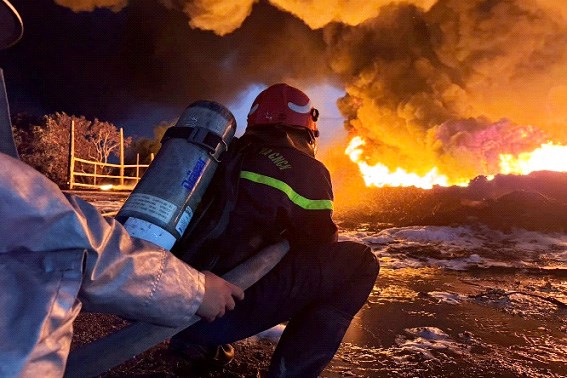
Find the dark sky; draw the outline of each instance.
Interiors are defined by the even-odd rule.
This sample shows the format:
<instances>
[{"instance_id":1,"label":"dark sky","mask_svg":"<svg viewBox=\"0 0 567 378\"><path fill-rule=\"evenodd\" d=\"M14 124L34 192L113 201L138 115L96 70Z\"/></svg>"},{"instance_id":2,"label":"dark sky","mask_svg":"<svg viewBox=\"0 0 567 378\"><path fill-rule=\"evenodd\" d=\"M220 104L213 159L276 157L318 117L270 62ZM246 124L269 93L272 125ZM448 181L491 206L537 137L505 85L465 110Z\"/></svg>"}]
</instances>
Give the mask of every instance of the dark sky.
<instances>
[{"instance_id":1,"label":"dark sky","mask_svg":"<svg viewBox=\"0 0 567 378\"><path fill-rule=\"evenodd\" d=\"M58 111L109 121L125 127L128 134L151 135L152 128L162 120L170 120L178 116L185 106L198 99L209 99L228 104L235 101L239 93L254 84L265 85L291 78L307 83L318 83L328 72L325 65L317 60L324 48L320 31L313 31L296 18L265 3L256 4L251 15L237 31L223 37L210 32L189 28L187 16L181 12L167 9L154 0L138 0L116 13L106 9L76 13L49 0L12 0L13 4L20 13L24 22L24 37L17 45L0 53L0 67L4 70L12 113L25 112L41 115ZM302 48L292 53L293 44L302 43Z\"/></svg>"}]
</instances>

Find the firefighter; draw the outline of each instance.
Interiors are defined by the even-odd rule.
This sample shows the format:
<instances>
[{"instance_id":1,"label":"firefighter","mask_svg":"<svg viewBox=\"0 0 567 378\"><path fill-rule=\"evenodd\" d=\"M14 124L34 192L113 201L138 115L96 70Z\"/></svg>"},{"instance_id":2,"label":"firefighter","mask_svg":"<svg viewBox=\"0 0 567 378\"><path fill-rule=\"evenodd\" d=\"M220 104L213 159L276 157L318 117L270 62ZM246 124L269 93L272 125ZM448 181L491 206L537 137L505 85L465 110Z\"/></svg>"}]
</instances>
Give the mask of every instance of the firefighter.
<instances>
[{"instance_id":1,"label":"firefighter","mask_svg":"<svg viewBox=\"0 0 567 378\"><path fill-rule=\"evenodd\" d=\"M229 214L227 224L218 237L206 241L202 246L202 256L207 256L202 264L219 275L243 261L264 246L284 237L291 243L290 251L274 269L247 291L244 300L223 317L210 323L200 322L173 337L169 346L173 352L192 360L199 346L204 346L202 358L217 346L248 337L284 322L288 322L271 360L268 377L316 377L332 359L353 317L365 302L372 289L379 271L379 265L375 256L367 246L353 242L337 242L338 229L332 219L333 199L330 175L325 166L315 158L319 133L316 122L319 115L306 94L294 87L281 83L271 86L260 93L252 104L245 133L235 144L237 151L233 158L238 164L228 164L236 167L237 188L233 205ZM224 345L225 361L230 360L230 348ZM217 353L209 354L209 358L224 358ZM233 193L226 193L223 197L230 197Z\"/></svg>"}]
</instances>

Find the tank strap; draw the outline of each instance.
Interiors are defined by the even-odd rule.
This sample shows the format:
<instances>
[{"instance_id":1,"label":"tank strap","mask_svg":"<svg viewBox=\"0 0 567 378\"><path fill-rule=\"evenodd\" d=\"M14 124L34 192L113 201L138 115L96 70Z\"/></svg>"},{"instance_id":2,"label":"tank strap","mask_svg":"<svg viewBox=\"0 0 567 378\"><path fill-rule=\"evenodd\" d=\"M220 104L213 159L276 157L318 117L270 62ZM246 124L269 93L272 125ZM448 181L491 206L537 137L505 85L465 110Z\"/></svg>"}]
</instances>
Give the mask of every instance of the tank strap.
<instances>
[{"instance_id":1,"label":"tank strap","mask_svg":"<svg viewBox=\"0 0 567 378\"><path fill-rule=\"evenodd\" d=\"M197 145L208 151L217 162L221 154L226 151L228 146L221 136L218 135L207 128L199 127L175 127L175 126L167 129L163 137L160 142L163 144L166 141L173 138L185 139L190 143Z\"/></svg>"},{"instance_id":2,"label":"tank strap","mask_svg":"<svg viewBox=\"0 0 567 378\"><path fill-rule=\"evenodd\" d=\"M239 138L234 137L226 154L223 155L222 160L204 197L200 204L192 221L181 239L174 247L173 253L186 262L201 269L212 269L217 262L219 257L214 251L207 251L206 256L199 253L204 243L217 238L226 230L231 212L234 208L238 193L239 174L241 169L244 153L247 147L240 142Z\"/></svg>"}]
</instances>

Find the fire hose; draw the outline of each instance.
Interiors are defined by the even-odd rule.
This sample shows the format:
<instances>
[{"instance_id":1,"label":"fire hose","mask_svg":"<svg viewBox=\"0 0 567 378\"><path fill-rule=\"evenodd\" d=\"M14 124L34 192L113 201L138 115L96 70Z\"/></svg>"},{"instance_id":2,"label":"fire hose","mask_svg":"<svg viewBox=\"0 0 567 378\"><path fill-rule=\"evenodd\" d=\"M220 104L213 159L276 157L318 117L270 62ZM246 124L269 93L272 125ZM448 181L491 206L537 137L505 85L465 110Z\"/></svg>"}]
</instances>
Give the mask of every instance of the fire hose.
<instances>
[{"instance_id":1,"label":"fire hose","mask_svg":"<svg viewBox=\"0 0 567 378\"><path fill-rule=\"evenodd\" d=\"M175 328L156 325L143 322L135 322L111 334L78 348L70 353L67 364L65 377L75 377L79 378L97 376L162 342L199 321L200 317L194 315L188 323ZM284 240L262 250L257 254L224 275L223 279L236 285L245 290L255 283L272 269L283 257L289 249L289 243Z\"/></svg>"}]
</instances>

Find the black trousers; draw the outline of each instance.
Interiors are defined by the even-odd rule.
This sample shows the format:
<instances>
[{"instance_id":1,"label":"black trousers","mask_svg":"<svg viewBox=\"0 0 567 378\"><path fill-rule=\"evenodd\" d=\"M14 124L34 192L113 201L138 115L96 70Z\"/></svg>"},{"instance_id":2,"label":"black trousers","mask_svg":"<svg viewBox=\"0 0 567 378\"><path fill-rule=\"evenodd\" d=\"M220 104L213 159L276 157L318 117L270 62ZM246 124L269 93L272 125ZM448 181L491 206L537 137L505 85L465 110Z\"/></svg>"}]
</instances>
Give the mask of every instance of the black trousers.
<instances>
[{"instance_id":1,"label":"black trousers","mask_svg":"<svg viewBox=\"0 0 567 378\"><path fill-rule=\"evenodd\" d=\"M272 358L269 375L273 377L317 377L334 356L353 317L364 304L373 287L379 271L378 261L368 246L353 242L338 242L314 251L297 251L292 249L273 270L245 292L245 299L237 303L236 308L212 323L202 321L184 330L172 339L172 344L180 347L185 344L216 345L224 344L249 337L283 322L288 322Z\"/></svg>"}]
</instances>

